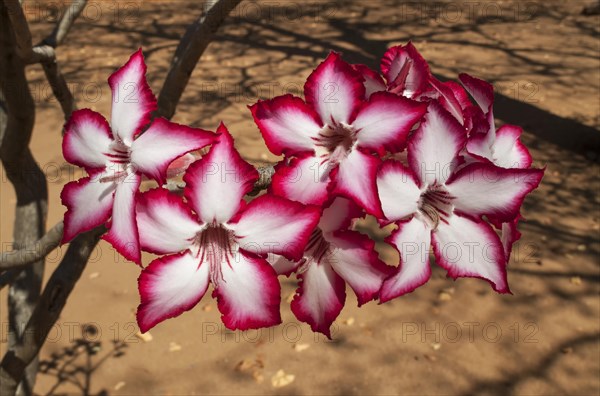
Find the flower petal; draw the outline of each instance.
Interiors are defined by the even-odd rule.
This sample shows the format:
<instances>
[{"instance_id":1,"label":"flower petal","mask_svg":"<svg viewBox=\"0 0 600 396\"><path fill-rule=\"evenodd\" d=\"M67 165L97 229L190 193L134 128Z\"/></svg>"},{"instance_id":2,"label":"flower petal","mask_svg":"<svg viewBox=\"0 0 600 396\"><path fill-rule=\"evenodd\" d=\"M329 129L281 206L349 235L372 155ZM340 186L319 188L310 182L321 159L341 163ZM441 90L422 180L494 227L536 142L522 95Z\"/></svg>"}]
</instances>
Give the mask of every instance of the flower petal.
<instances>
[{"instance_id":1,"label":"flower petal","mask_svg":"<svg viewBox=\"0 0 600 396\"><path fill-rule=\"evenodd\" d=\"M341 311L345 302L345 284L342 278L334 272L330 264L325 260L320 263L316 262L314 258L309 256L306 271L298 275L300 282L297 290L291 305L291 310L299 320L309 324L314 332L321 332L331 339L330 327Z\"/></svg>"},{"instance_id":2,"label":"flower petal","mask_svg":"<svg viewBox=\"0 0 600 396\"><path fill-rule=\"evenodd\" d=\"M195 155L191 153L187 153L171 162L168 167L166 171L166 178L172 178L178 176L184 173L190 165L198 159Z\"/></svg>"},{"instance_id":3,"label":"flower petal","mask_svg":"<svg viewBox=\"0 0 600 396\"><path fill-rule=\"evenodd\" d=\"M288 164L285 160L276 166L276 171L272 178L271 187L271 191L275 194L306 204L322 205L328 198L328 189L331 183L328 167L328 164L322 164L318 157L311 155L305 155L290 160Z\"/></svg>"},{"instance_id":4,"label":"flower petal","mask_svg":"<svg viewBox=\"0 0 600 396\"><path fill-rule=\"evenodd\" d=\"M506 264L508 265L512 251L513 245L521 238L521 234L518 229L518 221L520 220L520 216L513 221L505 223L502 223L501 234L501 240L504 250L506 260Z\"/></svg>"},{"instance_id":5,"label":"flower petal","mask_svg":"<svg viewBox=\"0 0 600 396\"><path fill-rule=\"evenodd\" d=\"M289 276L297 269L301 262L292 261L282 256L277 255L273 254L268 254L267 260L272 266L278 275L282 275Z\"/></svg>"},{"instance_id":6,"label":"flower petal","mask_svg":"<svg viewBox=\"0 0 600 396\"><path fill-rule=\"evenodd\" d=\"M112 92L112 100L111 123L112 129L116 137L120 138L127 146L131 145L134 138L150 120L151 114L157 107L157 102L146 80L146 67L141 49L139 49L130 58L127 63L109 77L108 82Z\"/></svg>"},{"instance_id":7,"label":"flower petal","mask_svg":"<svg viewBox=\"0 0 600 396\"><path fill-rule=\"evenodd\" d=\"M106 222L110 218L114 197L114 193L116 186L114 183L102 183L99 181L102 176L101 172L91 177L86 177L77 181L71 182L65 185L61 193L61 200L63 205L68 208L64 216L64 230L61 243L67 243L80 233L90 230Z\"/></svg>"},{"instance_id":8,"label":"flower petal","mask_svg":"<svg viewBox=\"0 0 600 396\"><path fill-rule=\"evenodd\" d=\"M136 212L136 217L139 231L140 245L143 250L156 254L168 254L180 252L189 248L195 235L203 229L189 208L185 205L180 197L162 188L156 188L139 195L137 199Z\"/></svg>"},{"instance_id":9,"label":"flower petal","mask_svg":"<svg viewBox=\"0 0 600 396\"><path fill-rule=\"evenodd\" d=\"M333 269L341 278L347 282L357 295L359 306L378 297L384 279L390 275L393 268L385 265L379 258L375 248L375 242L365 235L359 233L354 231L343 231L323 236L331 245L332 253L328 260Z\"/></svg>"},{"instance_id":10,"label":"flower petal","mask_svg":"<svg viewBox=\"0 0 600 396\"><path fill-rule=\"evenodd\" d=\"M364 153L358 149L353 149L347 157L340 162L335 175L335 184L334 193L350 198L369 213L379 218L383 216L377 190L376 179L377 169L381 161L379 158Z\"/></svg>"},{"instance_id":11,"label":"flower petal","mask_svg":"<svg viewBox=\"0 0 600 396\"><path fill-rule=\"evenodd\" d=\"M141 302L138 308L136 316L139 327L142 332L146 332L159 323L167 319L178 316L194 307L204 295L208 287L209 281L209 263L202 263L188 251L180 254L161 257L153 261L142 271L138 280L138 286L141 298Z\"/></svg>"},{"instance_id":12,"label":"flower petal","mask_svg":"<svg viewBox=\"0 0 600 396\"><path fill-rule=\"evenodd\" d=\"M424 119L409 141L408 148L408 160L411 168L421 183L430 184L438 183L443 184L451 174L453 164L457 158L458 154L464 147L466 139L466 132L459 122L436 102L432 101L429 105L428 111Z\"/></svg>"},{"instance_id":13,"label":"flower petal","mask_svg":"<svg viewBox=\"0 0 600 396\"><path fill-rule=\"evenodd\" d=\"M459 80L473 98L484 113L488 114L491 110L494 99L493 86L485 81L471 76L465 73L461 73L459 76Z\"/></svg>"},{"instance_id":14,"label":"flower petal","mask_svg":"<svg viewBox=\"0 0 600 396\"><path fill-rule=\"evenodd\" d=\"M109 125L105 118L100 114L89 109L82 109L73 112L69 120L65 125L65 133L62 144L63 154L66 160L72 164L86 168L87 170L102 169L105 167L109 159L106 155L113 140Z\"/></svg>"},{"instance_id":15,"label":"flower petal","mask_svg":"<svg viewBox=\"0 0 600 396\"><path fill-rule=\"evenodd\" d=\"M330 124L334 121L338 123L344 123L348 124L351 117L356 108L365 95L365 89L361 76L335 52L331 52L325 61L322 62L311 74L308 78L305 85L304 90L306 102L316 110L324 123Z\"/></svg>"},{"instance_id":16,"label":"flower petal","mask_svg":"<svg viewBox=\"0 0 600 396\"><path fill-rule=\"evenodd\" d=\"M377 187L384 214L387 220L396 221L402 219L417 212L421 191L415 180L413 173L399 162L391 160L387 160L381 166L377 176Z\"/></svg>"},{"instance_id":17,"label":"flower petal","mask_svg":"<svg viewBox=\"0 0 600 396\"><path fill-rule=\"evenodd\" d=\"M419 121L426 112L427 104L413 101L400 96L385 92L373 93L368 102L363 104L358 111L356 118L352 124L357 131L357 141L359 146L382 154L386 151L395 152L399 151L405 147L406 138L414 125Z\"/></svg>"},{"instance_id":18,"label":"flower petal","mask_svg":"<svg viewBox=\"0 0 600 396\"><path fill-rule=\"evenodd\" d=\"M266 101L260 101L250 107L253 117L263 136L266 144L270 151L276 155L293 155L307 151L312 153L314 146L313 138L317 136L322 126L318 117L312 109L301 99L288 94Z\"/></svg>"},{"instance_id":19,"label":"flower petal","mask_svg":"<svg viewBox=\"0 0 600 396\"><path fill-rule=\"evenodd\" d=\"M411 292L428 281L431 275L431 270L429 262L429 253L431 242L431 230L426 224L417 217L413 217L412 219L396 223L399 227L385 240L396 248L400 255L400 264L395 275L386 280L383 284L380 294L380 298L381 302L385 302L397 297Z\"/></svg>"},{"instance_id":20,"label":"flower petal","mask_svg":"<svg viewBox=\"0 0 600 396\"><path fill-rule=\"evenodd\" d=\"M264 259L241 252L236 252L229 262L221 264L222 280L215 287L212 295L218 299L218 307L222 315L222 319L226 327L232 330L238 329L243 330L272 326L281 323L280 310L280 287L275 271Z\"/></svg>"},{"instance_id":21,"label":"flower petal","mask_svg":"<svg viewBox=\"0 0 600 396\"><path fill-rule=\"evenodd\" d=\"M489 138L493 133L488 132L484 133L477 133L471 134L467 142L466 147L468 153L473 155L476 158L480 160L487 160L493 163L494 161L493 146L495 138Z\"/></svg>"},{"instance_id":22,"label":"flower petal","mask_svg":"<svg viewBox=\"0 0 600 396\"><path fill-rule=\"evenodd\" d=\"M193 128L171 122L161 117L154 120L150 126L144 133L134 140L131 146L131 160L136 170L147 176L156 180L161 185L165 183L167 170L171 162L177 158L191 151L200 149L216 141L216 135L211 132L200 129Z\"/></svg>"},{"instance_id":23,"label":"flower petal","mask_svg":"<svg viewBox=\"0 0 600 396\"><path fill-rule=\"evenodd\" d=\"M438 100L441 105L451 114L457 119L457 121L464 125L464 121L463 108L460 103L458 98L456 97L455 92L451 87L454 86L451 84L457 84L451 81L443 83L433 77L430 81L431 84L436 90L440 95Z\"/></svg>"},{"instance_id":24,"label":"flower petal","mask_svg":"<svg viewBox=\"0 0 600 396\"><path fill-rule=\"evenodd\" d=\"M364 216L364 213L360 207L353 201L343 197L336 197L330 205L324 209L318 224L319 229L324 233L325 233L348 229L352 224L353 220Z\"/></svg>"},{"instance_id":25,"label":"flower petal","mask_svg":"<svg viewBox=\"0 0 600 396\"><path fill-rule=\"evenodd\" d=\"M253 166L243 160L239 153L235 150L233 139L225 126L221 124L217 131L220 135L217 143L213 144L209 152L201 159L190 165L183 179L186 183L184 194L189 204L193 208L204 223L226 223L239 209L244 195L251 191L259 176Z\"/></svg>"},{"instance_id":26,"label":"flower petal","mask_svg":"<svg viewBox=\"0 0 600 396\"><path fill-rule=\"evenodd\" d=\"M300 260L310 236L320 218L320 209L315 206L309 206L267 193L255 199L246 206L239 214L239 218L231 221L236 223L230 225L234 230L236 239L241 249L258 254L272 253L282 255L293 260Z\"/></svg>"},{"instance_id":27,"label":"flower petal","mask_svg":"<svg viewBox=\"0 0 600 396\"><path fill-rule=\"evenodd\" d=\"M499 166L505 168L529 168L532 163L532 158L529 152L519 139L522 133L522 129L518 126L506 124L499 128L496 132L496 138L493 146L494 156L494 163Z\"/></svg>"},{"instance_id":28,"label":"flower petal","mask_svg":"<svg viewBox=\"0 0 600 396\"><path fill-rule=\"evenodd\" d=\"M131 173L123 180L117 183L115 194L109 232L102 237L107 241L122 255L127 259L141 265L141 256L139 242L139 237L135 211L135 197L138 192L141 181L141 176L135 173Z\"/></svg>"},{"instance_id":29,"label":"flower petal","mask_svg":"<svg viewBox=\"0 0 600 396\"><path fill-rule=\"evenodd\" d=\"M432 235L432 244L437 263L448 271L448 275L453 278L462 277L474 277L487 280L498 293L510 293L507 281L507 276L503 248L500 240L490 225L483 221L476 222L466 217L455 215L447 219L447 222L440 222L437 229Z\"/></svg>"},{"instance_id":30,"label":"flower petal","mask_svg":"<svg viewBox=\"0 0 600 396\"><path fill-rule=\"evenodd\" d=\"M365 65L361 64L355 64L351 66L357 71L357 72L361 74L364 80L365 92L365 98L368 99L373 93L377 92L386 91L387 87L384 80L378 73L374 71L370 68Z\"/></svg>"},{"instance_id":31,"label":"flower petal","mask_svg":"<svg viewBox=\"0 0 600 396\"><path fill-rule=\"evenodd\" d=\"M456 210L473 217L485 215L490 215L503 222L510 221L516 217L526 195L538 186L543 176L544 171L536 169L506 169L483 163L473 163L461 169L447 184L448 191L454 198L453 203Z\"/></svg>"},{"instance_id":32,"label":"flower petal","mask_svg":"<svg viewBox=\"0 0 600 396\"><path fill-rule=\"evenodd\" d=\"M464 125L467 130L470 137L474 137L480 135L484 142L490 146L492 145L495 137L495 128L493 114L490 116L486 116L480 108L476 105L471 104L471 105L463 109L464 119L465 120Z\"/></svg>"},{"instance_id":33,"label":"flower petal","mask_svg":"<svg viewBox=\"0 0 600 396\"><path fill-rule=\"evenodd\" d=\"M404 46L398 46L392 47L386 51L381 60L381 69L388 82L389 89L410 98L415 98L427 90L429 79L431 74L427 63L411 42Z\"/></svg>"}]
</instances>

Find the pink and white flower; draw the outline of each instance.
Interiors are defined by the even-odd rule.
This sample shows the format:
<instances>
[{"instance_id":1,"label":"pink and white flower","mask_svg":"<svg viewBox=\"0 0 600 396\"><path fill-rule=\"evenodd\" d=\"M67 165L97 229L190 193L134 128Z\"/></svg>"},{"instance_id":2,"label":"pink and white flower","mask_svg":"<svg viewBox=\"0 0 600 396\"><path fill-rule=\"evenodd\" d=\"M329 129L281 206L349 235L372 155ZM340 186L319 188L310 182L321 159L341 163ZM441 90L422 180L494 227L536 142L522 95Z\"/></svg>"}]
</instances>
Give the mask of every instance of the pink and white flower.
<instances>
[{"instance_id":1,"label":"pink and white flower","mask_svg":"<svg viewBox=\"0 0 600 396\"><path fill-rule=\"evenodd\" d=\"M164 189L155 189L141 195L137 208L137 219L140 231L140 241L143 249L156 254L167 255L153 261L142 272L139 278L141 301L137 314L140 329L145 332L157 324L191 309L198 303L212 282L224 324L231 329L246 329L277 325L281 320L279 311L280 289L276 273L265 258L268 253L279 254L293 260L300 259L311 234L318 221L319 211L317 207L308 206L269 194L257 198L246 205L243 198L252 188L259 176L254 167L244 161L234 148L233 139L222 123L218 130L220 136L207 155L190 165L184 177L186 184L184 191L185 201Z\"/></svg>"},{"instance_id":2,"label":"pink and white flower","mask_svg":"<svg viewBox=\"0 0 600 396\"><path fill-rule=\"evenodd\" d=\"M518 126L506 124L496 130L493 112L493 86L485 81L470 76L462 73L459 78L466 90L454 81L441 82L432 77L430 82L438 94L437 98L440 104L456 118L466 129L469 137L464 152L466 164L474 162L490 162L497 166L505 168L518 168L525 169L531 167L532 159L527 149L520 140L522 129ZM522 216L518 215L515 219L502 223L488 215L488 219L501 233L501 240L504 247L506 262L508 263L513 245L521 236L517 226ZM470 102L467 92L475 99L475 105Z\"/></svg>"},{"instance_id":3,"label":"pink and white flower","mask_svg":"<svg viewBox=\"0 0 600 396\"><path fill-rule=\"evenodd\" d=\"M301 261L294 262L282 257L274 261L274 268L280 274L288 275L295 271L300 283L290 307L298 319L309 324L313 331L321 332L330 338L330 327L341 311L345 303L346 293L346 282L356 293L359 306L378 297L384 279L391 275L391 268L380 261L374 247L374 242L366 236L355 231L349 230L352 220L362 216L363 212L352 201L338 196L329 206L324 209L317 228L312 232Z\"/></svg>"},{"instance_id":4,"label":"pink and white flower","mask_svg":"<svg viewBox=\"0 0 600 396\"><path fill-rule=\"evenodd\" d=\"M528 150L520 140L522 129L518 126L506 124L496 130L493 112L493 101L494 97L493 86L485 81L462 73L458 78L475 101L478 107L471 112L473 120L472 124L476 124L478 120L484 119L488 122L478 122L482 127L470 134L466 148L468 153L476 159L486 162L491 162L500 167L526 169L531 167L532 158ZM504 248L506 261L508 265L513 245L521 236L517 226L521 216L519 215L515 218L506 222L499 221L490 216L489 220L501 231L501 238Z\"/></svg>"},{"instance_id":5,"label":"pink and white flower","mask_svg":"<svg viewBox=\"0 0 600 396\"><path fill-rule=\"evenodd\" d=\"M88 109L75 111L65 126L65 135L63 141L63 155L68 162L85 168L89 176L67 184L61 194L62 203L68 208L64 218L63 243L69 242L80 233L104 224L111 218L109 232L103 236L127 259L140 263L138 231L135 219L135 197L143 175L153 178L162 184L165 180L169 164L178 157L211 144L215 138L214 133L173 123L163 118L158 118L152 122L144 133L139 134L150 121L151 114L156 108L156 101L145 78L146 68L141 50L133 54L127 63L113 74L108 81L112 91L112 101L111 128L103 115Z\"/></svg>"},{"instance_id":6,"label":"pink and white flower","mask_svg":"<svg viewBox=\"0 0 600 396\"><path fill-rule=\"evenodd\" d=\"M487 280L498 293L509 293L505 263L505 254L501 240L491 226L481 218L487 215L506 223L518 217L519 209L526 195L537 187L543 175L543 171L535 169L504 169L489 163L475 163L460 167L460 154L465 147L467 136L464 127L436 101L432 101L424 120L410 139L408 145L408 168L399 162L389 161L384 163L378 175L377 183L384 213L387 219L396 222L398 228L387 240L400 251L401 263L396 274L384 282L380 296L383 302L412 291L430 278L429 250L432 245L437 263L448 271L450 277L477 277Z\"/></svg>"},{"instance_id":7,"label":"pink and white flower","mask_svg":"<svg viewBox=\"0 0 600 396\"><path fill-rule=\"evenodd\" d=\"M371 153L395 152L401 149L410 130L420 120L427 106L387 92L378 92L371 95L368 101L365 100L365 88L361 75L333 52L313 72L308 78L304 88L306 102L291 95L280 96L268 101L261 101L249 107L270 151L277 155L285 154L286 159L278 168L272 182L272 191L282 196L293 195L299 202L322 205L332 194L344 196L353 200L370 214L382 216L375 183L376 172L381 160Z\"/></svg>"},{"instance_id":8,"label":"pink and white flower","mask_svg":"<svg viewBox=\"0 0 600 396\"><path fill-rule=\"evenodd\" d=\"M493 86L486 81L478 79L467 74L460 74L459 78L464 87L474 99L487 122L487 128L476 133L472 133L467 144L467 151L471 154L479 158L487 160L498 166L505 168L529 168L532 163L532 158L529 152L519 139L523 129L514 125L505 125L496 130L493 112L493 103L494 97Z\"/></svg>"},{"instance_id":9,"label":"pink and white flower","mask_svg":"<svg viewBox=\"0 0 600 396\"><path fill-rule=\"evenodd\" d=\"M400 45L389 48L383 56L381 60L380 68L384 78L376 72L364 65L352 65L363 76L366 93L368 99L373 93L385 91L412 99L419 100L426 98L434 91L430 85L431 73L429 67L426 61L420 54L411 42L404 45Z\"/></svg>"}]
</instances>

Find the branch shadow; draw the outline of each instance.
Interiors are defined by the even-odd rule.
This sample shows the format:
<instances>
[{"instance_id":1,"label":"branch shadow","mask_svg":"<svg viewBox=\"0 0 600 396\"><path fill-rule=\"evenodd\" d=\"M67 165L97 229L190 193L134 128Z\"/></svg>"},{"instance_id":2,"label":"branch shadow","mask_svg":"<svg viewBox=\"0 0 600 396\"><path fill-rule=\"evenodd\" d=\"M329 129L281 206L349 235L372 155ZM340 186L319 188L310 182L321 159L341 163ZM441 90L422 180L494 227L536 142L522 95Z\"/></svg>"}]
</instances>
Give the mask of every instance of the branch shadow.
<instances>
[{"instance_id":1,"label":"branch shadow","mask_svg":"<svg viewBox=\"0 0 600 396\"><path fill-rule=\"evenodd\" d=\"M76 389L81 392L81 395L90 395L92 379L95 372L104 364L110 364L110 360L119 358L125 355L125 350L128 346L124 341L116 340L112 340L110 349L102 354L102 341L90 341L89 338L94 338L98 335L95 327L86 325L83 329L84 338L75 339L69 346L63 348L60 352L56 352L51 355L49 359L40 361L39 372L41 374L53 377L55 382L45 395L52 395L65 394L61 388L67 385ZM96 394L101 396L109 394L107 390L103 389Z\"/></svg>"}]
</instances>

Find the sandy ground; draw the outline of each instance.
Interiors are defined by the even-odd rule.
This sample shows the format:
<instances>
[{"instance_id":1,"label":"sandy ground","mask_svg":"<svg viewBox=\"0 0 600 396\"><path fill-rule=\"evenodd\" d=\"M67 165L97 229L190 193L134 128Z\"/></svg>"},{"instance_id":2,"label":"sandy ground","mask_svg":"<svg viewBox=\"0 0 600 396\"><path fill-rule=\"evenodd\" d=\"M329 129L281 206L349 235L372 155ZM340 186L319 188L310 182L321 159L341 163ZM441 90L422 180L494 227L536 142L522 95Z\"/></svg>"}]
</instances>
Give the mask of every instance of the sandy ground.
<instances>
[{"instance_id":1,"label":"sandy ground","mask_svg":"<svg viewBox=\"0 0 600 396\"><path fill-rule=\"evenodd\" d=\"M412 40L439 77L450 80L463 70L493 82L497 90L495 113L498 122L522 124L537 167L548 166L542 185L524 203L523 239L517 244L508 274L513 295L496 295L487 283L471 279L451 280L436 266L432 280L416 292L381 306L371 303L359 310L352 296L335 325L331 342L295 321L288 304L296 281L283 279L282 303L283 325L269 330L232 333L223 328L214 301L206 297L195 310L155 327L149 340L138 339L134 313L139 301L136 285L139 268L117 255L108 244L101 242L42 351L43 368L35 389L38 394L58 393L127 394L540 394L600 394L599 306L599 117L600 101L599 18L580 16L584 1L416 2L356 0L336 3L270 1L248 2L239 7L197 66L174 120L213 130L221 119L229 125L239 150L251 162L265 162L278 160L267 151L245 105L287 92L297 93L311 70L332 49L343 52L347 60L375 67L387 47ZM57 54L80 106L110 114L109 74L141 45L145 50L151 87L158 93L179 37L203 6L192 2L91 2ZM63 185L82 173L65 163L60 150L62 115L38 66L30 66L28 75L38 109L31 148L50 179L49 227L61 219L64 212L58 197ZM54 5L25 1L35 40L52 30ZM3 173L1 188L1 241L3 249L10 244L15 194ZM1 353L6 349L6 289L0 293ZM48 256L48 275L65 252L64 246ZM390 263L397 259L390 248L379 242L380 255Z\"/></svg>"}]
</instances>

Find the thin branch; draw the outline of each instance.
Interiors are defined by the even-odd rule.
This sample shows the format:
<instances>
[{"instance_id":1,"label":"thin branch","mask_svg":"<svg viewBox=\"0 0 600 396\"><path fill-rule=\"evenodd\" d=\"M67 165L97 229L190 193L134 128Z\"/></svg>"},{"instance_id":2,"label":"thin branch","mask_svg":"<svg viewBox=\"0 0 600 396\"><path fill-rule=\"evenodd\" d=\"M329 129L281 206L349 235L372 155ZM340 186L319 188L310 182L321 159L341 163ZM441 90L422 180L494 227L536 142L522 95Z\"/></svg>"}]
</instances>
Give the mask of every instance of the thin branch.
<instances>
[{"instance_id":1,"label":"thin branch","mask_svg":"<svg viewBox=\"0 0 600 396\"><path fill-rule=\"evenodd\" d=\"M75 100L59 67L54 49L62 43L70 29L87 4L87 0L75 0L65 11L56 26L53 32L39 45L33 48L34 53L44 53L52 56L41 62L44 72L54 94L60 104L63 111L65 121L68 120L72 112L76 110Z\"/></svg>"},{"instance_id":2,"label":"thin branch","mask_svg":"<svg viewBox=\"0 0 600 396\"><path fill-rule=\"evenodd\" d=\"M259 178L255 184L253 190L248 193L249 196L255 196L263 190L267 189L271 183L272 177L275 172L274 166L270 165L265 166L257 167L257 170L259 174Z\"/></svg>"},{"instance_id":3,"label":"thin branch","mask_svg":"<svg viewBox=\"0 0 600 396\"><path fill-rule=\"evenodd\" d=\"M45 62L54 62L56 58L54 49L60 45L66 36L75 21L87 4L87 0L76 0L69 5L56 25L52 33L42 41L42 43L35 46L32 43L32 37L29 26L21 5L18 0L4 0L10 21L14 31L16 43L17 53L26 64Z\"/></svg>"},{"instance_id":4,"label":"thin branch","mask_svg":"<svg viewBox=\"0 0 600 396\"><path fill-rule=\"evenodd\" d=\"M4 0L15 36L17 53L25 64L31 64L40 63L53 92L62 107L65 120L67 120L76 108L74 98L58 65L56 58L55 48L62 43L74 22L86 6L88 0L76 0L67 8L51 34L36 46L32 46L32 36L22 8L17 0Z\"/></svg>"},{"instance_id":5,"label":"thin branch","mask_svg":"<svg viewBox=\"0 0 600 396\"><path fill-rule=\"evenodd\" d=\"M72 112L77 109L76 103L72 93L67 84L66 80L60 70L58 63L55 60L51 62L45 62L41 64L47 79L54 95L60 104L66 122L70 117Z\"/></svg>"},{"instance_id":6,"label":"thin branch","mask_svg":"<svg viewBox=\"0 0 600 396\"><path fill-rule=\"evenodd\" d=\"M58 47L63 41L77 18L81 13L87 4L87 0L74 0L65 11L59 22L57 24L52 34L45 39L44 43L54 48Z\"/></svg>"},{"instance_id":7,"label":"thin branch","mask_svg":"<svg viewBox=\"0 0 600 396\"><path fill-rule=\"evenodd\" d=\"M0 271L15 269L21 268L33 262L41 260L59 245L63 234L64 225L62 221L61 221L48 231L44 236L34 243L26 246L18 250L6 252L2 252L0 258Z\"/></svg>"},{"instance_id":8,"label":"thin branch","mask_svg":"<svg viewBox=\"0 0 600 396\"><path fill-rule=\"evenodd\" d=\"M242 1L240 0L213 0L210 4L206 14L190 25L180 42L173 57L169 71L159 95L157 115L172 119L182 94L197 63L207 47L213 39L215 33L222 24L231 11Z\"/></svg>"},{"instance_id":9,"label":"thin branch","mask_svg":"<svg viewBox=\"0 0 600 396\"><path fill-rule=\"evenodd\" d=\"M59 67L54 53L52 59L42 63L45 75L52 89L54 95L59 102L63 111L65 121L68 120L72 112L76 110L75 100ZM41 51L45 48L51 48L52 51L62 43L70 29L87 4L87 0L75 0L66 10L52 33L43 42L44 45L34 47L34 51Z\"/></svg>"}]
</instances>

